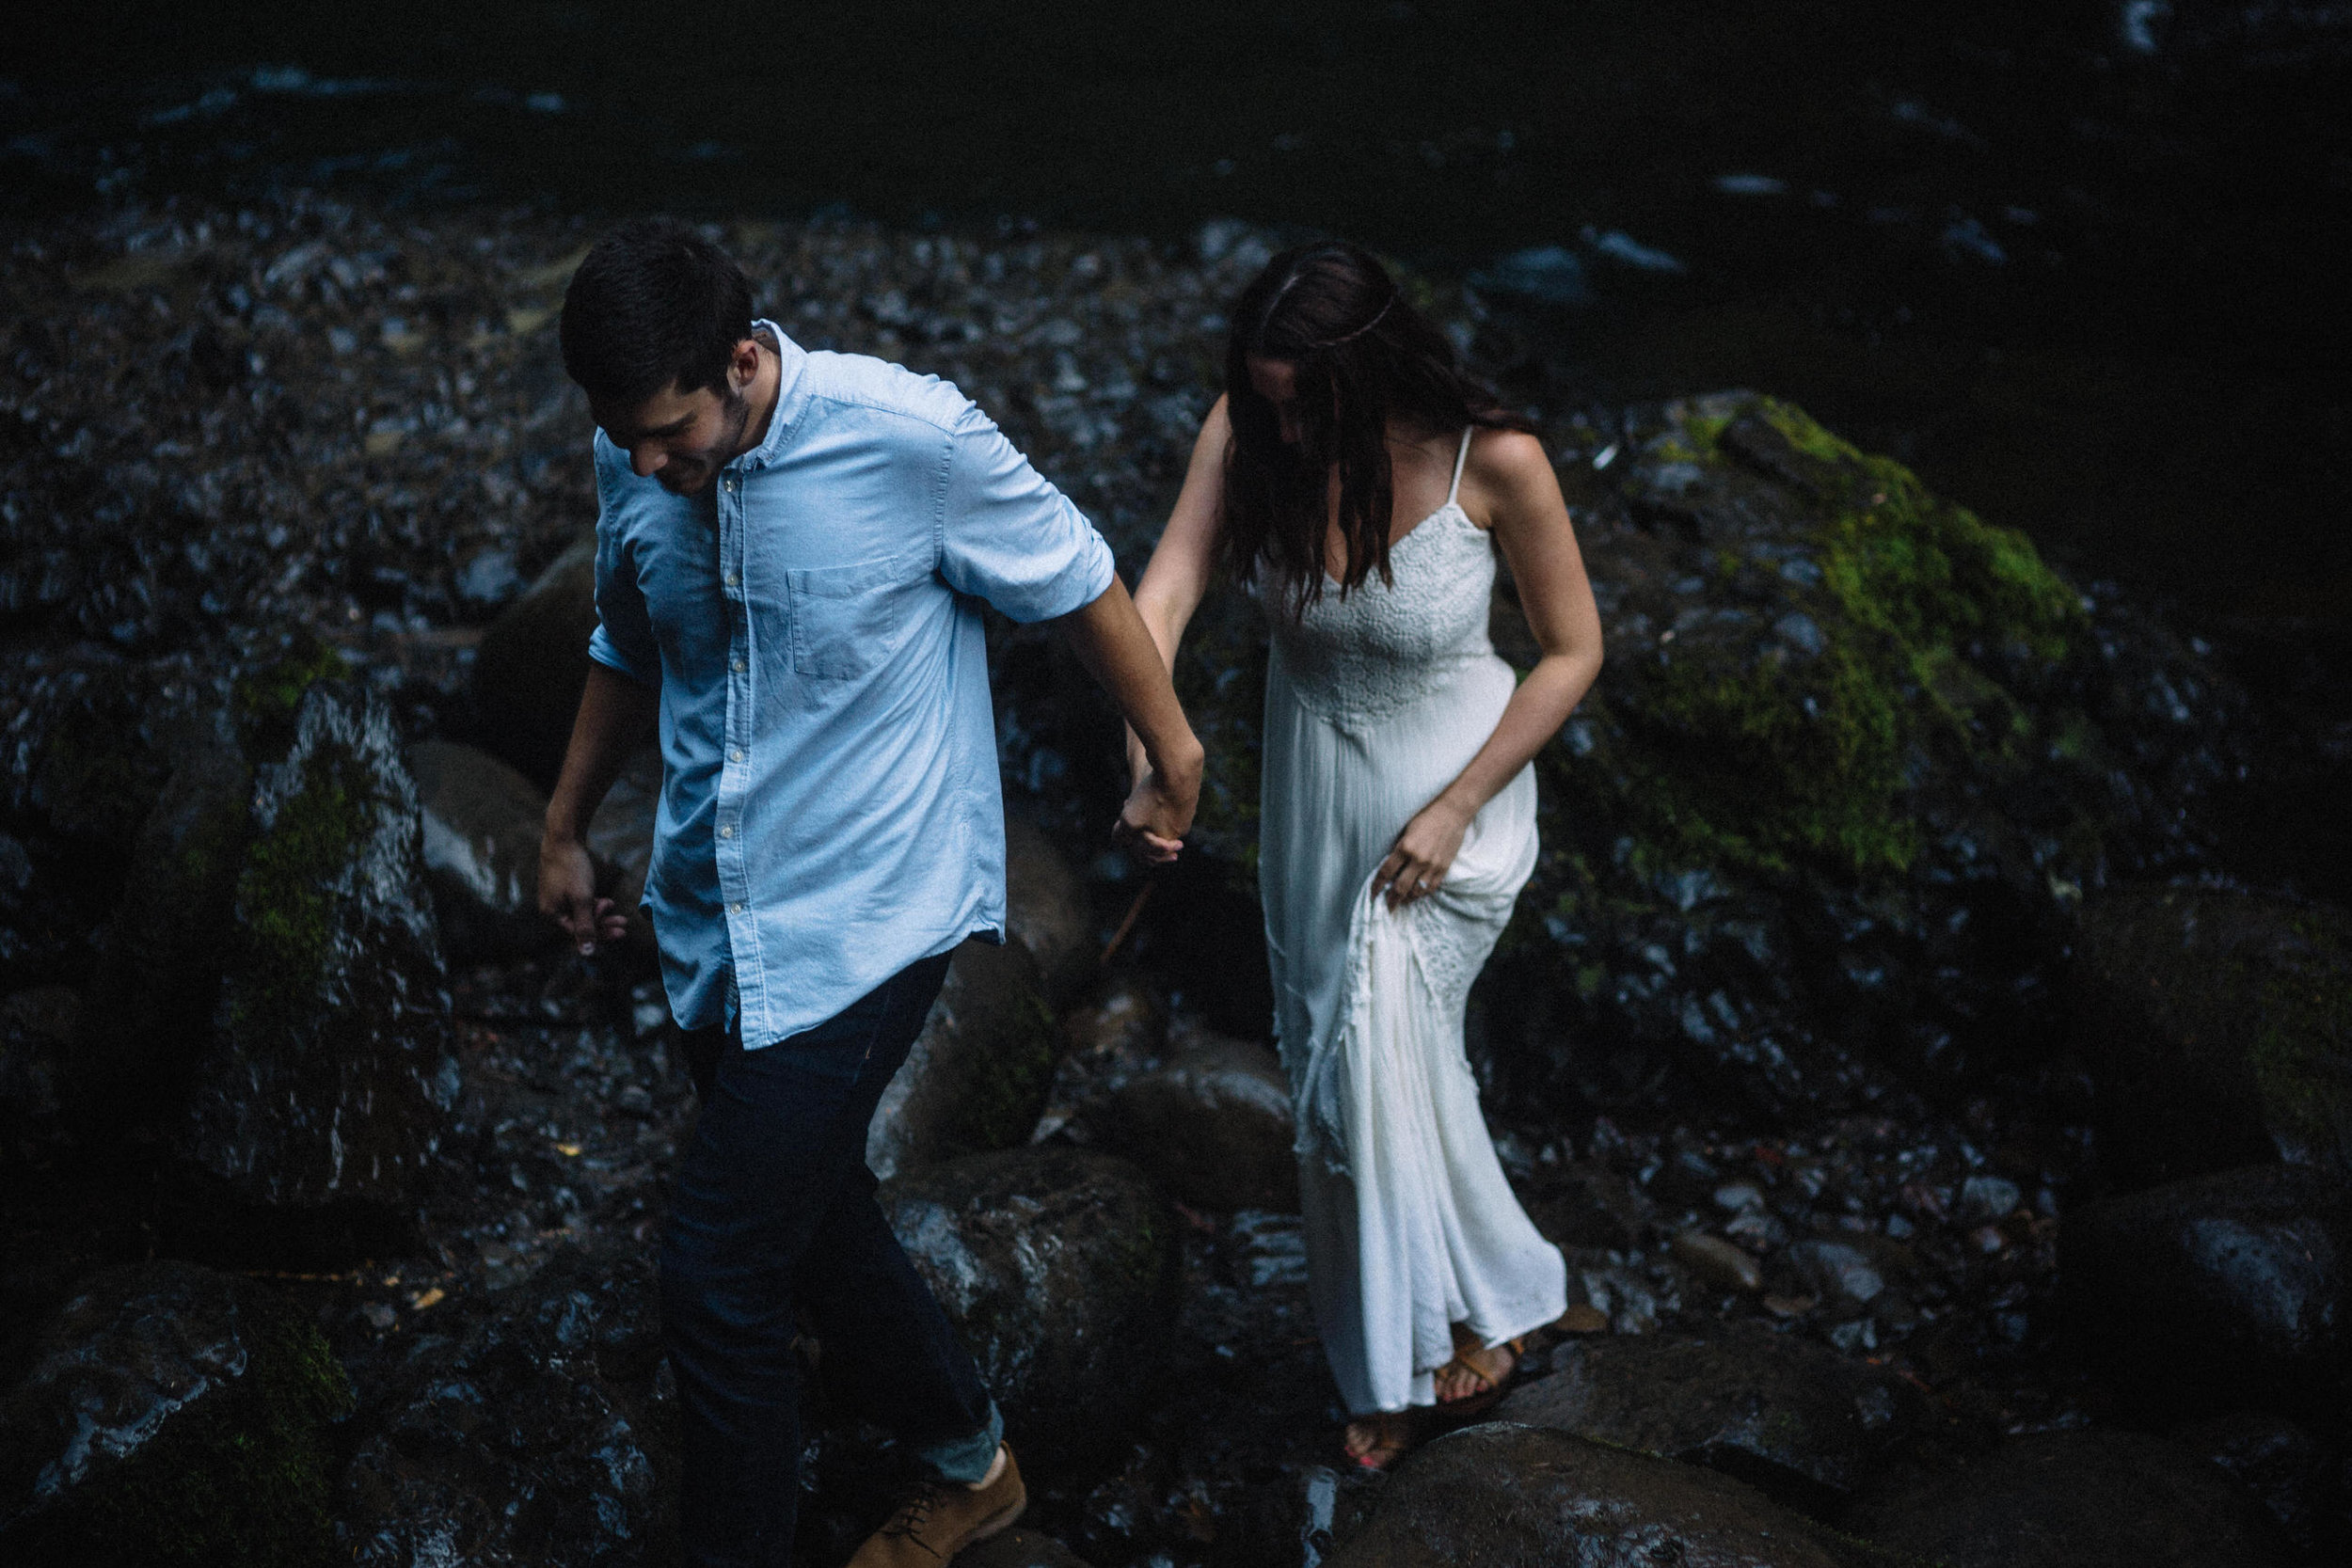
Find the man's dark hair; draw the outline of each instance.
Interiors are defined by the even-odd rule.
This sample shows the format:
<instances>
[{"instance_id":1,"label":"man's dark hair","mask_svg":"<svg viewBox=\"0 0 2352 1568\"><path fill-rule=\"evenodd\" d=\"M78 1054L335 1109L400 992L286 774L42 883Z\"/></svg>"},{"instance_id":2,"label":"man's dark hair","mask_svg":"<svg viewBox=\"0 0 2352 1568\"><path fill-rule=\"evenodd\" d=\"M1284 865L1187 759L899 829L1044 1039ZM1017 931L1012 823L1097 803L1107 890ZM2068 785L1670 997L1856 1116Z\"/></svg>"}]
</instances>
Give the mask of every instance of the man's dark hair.
<instances>
[{"instance_id":1,"label":"man's dark hair","mask_svg":"<svg viewBox=\"0 0 2352 1568\"><path fill-rule=\"evenodd\" d=\"M677 219L658 216L632 220L609 232L589 251L567 287L558 333L566 372L595 404L613 408L631 408L675 385L687 393L707 388L724 395L727 366L736 345L752 332L752 291L744 273L720 247Z\"/></svg>"}]
</instances>

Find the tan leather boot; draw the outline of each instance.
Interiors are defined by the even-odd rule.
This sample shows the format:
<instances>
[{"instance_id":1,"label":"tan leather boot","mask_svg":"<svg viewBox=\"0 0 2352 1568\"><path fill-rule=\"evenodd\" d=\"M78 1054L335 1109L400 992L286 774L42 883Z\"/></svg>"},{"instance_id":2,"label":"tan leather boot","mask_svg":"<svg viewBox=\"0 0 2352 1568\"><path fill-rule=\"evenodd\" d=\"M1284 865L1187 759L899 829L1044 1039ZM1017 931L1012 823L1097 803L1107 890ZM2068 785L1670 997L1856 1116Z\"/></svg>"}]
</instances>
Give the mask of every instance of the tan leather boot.
<instances>
[{"instance_id":1,"label":"tan leather boot","mask_svg":"<svg viewBox=\"0 0 2352 1568\"><path fill-rule=\"evenodd\" d=\"M1000 1445L989 1477L976 1486L936 1481L923 1482L908 1494L888 1521L861 1545L848 1568L941 1568L966 1546L1002 1532L1015 1522L1025 1507L1025 1488L1009 1446Z\"/></svg>"}]
</instances>

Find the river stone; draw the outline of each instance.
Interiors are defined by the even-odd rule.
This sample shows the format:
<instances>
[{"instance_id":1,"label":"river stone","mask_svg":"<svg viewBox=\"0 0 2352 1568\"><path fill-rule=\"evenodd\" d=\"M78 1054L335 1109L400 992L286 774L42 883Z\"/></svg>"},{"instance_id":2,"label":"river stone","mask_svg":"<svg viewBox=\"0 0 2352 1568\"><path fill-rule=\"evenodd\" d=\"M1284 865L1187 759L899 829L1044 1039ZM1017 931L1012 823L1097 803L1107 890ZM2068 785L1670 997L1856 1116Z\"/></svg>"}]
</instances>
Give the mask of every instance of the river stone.
<instances>
[{"instance_id":1,"label":"river stone","mask_svg":"<svg viewBox=\"0 0 2352 1568\"><path fill-rule=\"evenodd\" d=\"M957 1568L1090 1568L1087 1563L1057 1540L1035 1530L1015 1528L959 1552L954 1560Z\"/></svg>"},{"instance_id":2,"label":"river stone","mask_svg":"<svg viewBox=\"0 0 2352 1568\"><path fill-rule=\"evenodd\" d=\"M2278 1159L2317 1163L2352 1178L2352 917L2340 911L2229 890L2126 887L2085 900L2073 980L2075 1029L2093 1070L2101 1163L2113 1178L2140 1184Z\"/></svg>"},{"instance_id":3,"label":"river stone","mask_svg":"<svg viewBox=\"0 0 2352 1568\"><path fill-rule=\"evenodd\" d=\"M1325 1560L1328 1568L1844 1568L1885 1560L1856 1544L1843 1543L1739 1481L1718 1473L1535 1427L1496 1421L1441 1436L1404 1460L1381 1492L1369 1520Z\"/></svg>"},{"instance_id":4,"label":"river stone","mask_svg":"<svg viewBox=\"0 0 2352 1568\"><path fill-rule=\"evenodd\" d=\"M1274 1052L1263 1044L1198 1034L1164 1066L1131 1078L1088 1117L1094 1141L1118 1149L1153 1172L1181 1201L1213 1210L1264 1209L1296 1212L1298 1196L1290 1085Z\"/></svg>"},{"instance_id":5,"label":"river stone","mask_svg":"<svg viewBox=\"0 0 2352 1568\"><path fill-rule=\"evenodd\" d=\"M454 742L429 739L409 748L406 760L420 797L424 863L446 955L453 964L525 958L548 947L561 933L537 909L536 876L548 800L520 772L485 751Z\"/></svg>"},{"instance_id":6,"label":"river stone","mask_svg":"<svg viewBox=\"0 0 2352 1568\"><path fill-rule=\"evenodd\" d=\"M905 1061L885 1089L867 1131L866 1164L877 1176L885 1179L960 1155L1021 1145L1035 1128L1053 1081L1057 1042L1033 958L1019 942L993 943L975 937L957 947L944 987Z\"/></svg>"},{"instance_id":7,"label":"river stone","mask_svg":"<svg viewBox=\"0 0 2352 1568\"><path fill-rule=\"evenodd\" d=\"M87 1278L39 1333L25 1377L0 1398L0 1558L17 1568L133 1568L151 1564L251 1564L258 1568L294 1568L330 1558L330 1425L349 1413L353 1396L343 1371L320 1336L262 1285L179 1260L113 1266Z\"/></svg>"},{"instance_id":8,"label":"river stone","mask_svg":"<svg viewBox=\"0 0 2352 1568\"><path fill-rule=\"evenodd\" d=\"M286 761L261 772L253 802L254 834L236 884L236 924L209 1047L199 1062L179 1152L244 1204L295 1212L368 1210L381 1217L409 1211L424 1185L456 1088L446 979L423 870L417 794L402 762L393 721L380 697L346 682L314 683L301 700Z\"/></svg>"},{"instance_id":9,"label":"river stone","mask_svg":"<svg viewBox=\"0 0 2352 1568\"><path fill-rule=\"evenodd\" d=\"M586 846L599 865L598 885L600 895L611 897L628 921L629 943L649 958L656 954L652 926L641 906L652 857L659 802L665 774L659 747L648 746L632 752L592 817L586 835Z\"/></svg>"},{"instance_id":10,"label":"river stone","mask_svg":"<svg viewBox=\"0 0 2352 1568\"><path fill-rule=\"evenodd\" d=\"M2174 1442L2214 1463L2259 1499L2293 1544L2311 1560L2345 1560L2352 1552L2352 1517L2347 1517L2344 1481L2352 1477L2352 1468L2304 1428L2278 1415L2256 1411L2239 1411L2188 1424L2169 1433Z\"/></svg>"},{"instance_id":11,"label":"river stone","mask_svg":"<svg viewBox=\"0 0 2352 1568\"><path fill-rule=\"evenodd\" d=\"M2108 1374L2124 1402L2169 1419L2261 1402L2331 1418L2352 1395L2352 1196L2338 1180L2299 1166L2265 1165L2183 1180L2086 1207L2070 1214L2058 1239L2061 1298L2083 1348Z\"/></svg>"},{"instance_id":12,"label":"river stone","mask_svg":"<svg viewBox=\"0 0 2352 1568\"><path fill-rule=\"evenodd\" d=\"M72 1117L87 1135L104 1139L174 1113L184 1100L194 1061L210 1033L231 932L236 885L251 827L252 774L225 713L194 730L135 841L122 899L102 936L94 972L107 976L107 984L93 988L77 1031L68 1090Z\"/></svg>"},{"instance_id":13,"label":"river stone","mask_svg":"<svg viewBox=\"0 0 2352 1568\"><path fill-rule=\"evenodd\" d=\"M498 752L543 789L553 788L589 673L588 641L597 624L595 603L596 541L592 532L560 554L490 626L478 647L473 673L473 693L484 736Z\"/></svg>"},{"instance_id":14,"label":"river stone","mask_svg":"<svg viewBox=\"0 0 2352 1568\"><path fill-rule=\"evenodd\" d=\"M2296 1559L2277 1526L2255 1500L2215 1465L2173 1444L2137 1432L2082 1430L2032 1434L1931 1474L1909 1476L1865 1498L1842 1523L1883 1548L1957 1568L2284 1568Z\"/></svg>"},{"instance_id":15,"label":"river stone","mask_svg":"<svg viewBox=\"0 0 2352 1568\"><path fill-rule=\"evenodd\" d=\"M1048 1146L963 1157L884 1182L878 1196L897 1236L955 1324L1006 1417L1009 1435L1027 1463L1045 1468L1123 1449L1124 1435L1149 1406L1150 1390L1171 1340L1175 1308L1177 1226L1154 1183L1124 1159L1080 1148Z\"/></svg>"},{"instance_id":16,"label":"river stone","mask_svg":"<svg viewBox=\"0 0 2352 1568\"><path fill-rule=\"evenodd\" d=\"M1557 1165L1538 1165L1527 1179L1526 1211L1545 1238L1559 1246L1627 1251L1641 1249L1657 1216L1656 1204L1636 1183L1598 1161Z\"/></svg>"},{"instance_id":17,"label":"river stone","mask_svg":"<svg viewBox=\"0 0 2352 1568\"><path fill-rule=\"evenodd\" d=\"M1757 1326L1728 1324L1700 1337L1660 1335L1567 1341L1553 1351L1552 1374L1519 1386L1498 1408L1498 1418L1551 1428L1591 1439L1708 1466L1748 1482L1790 1506L1818 1512L1856 1492L1917 1425L1918 1401L1894 1374L1850 1359L1818 1343Z\"/></svg>"},{"instance_id":18,"label":"river stone","mask_svg":"<svg viewBox=\"0 0 2352 1568\"><path fill-rule=\"evenodd\" d=\"M360 1444L341 1483L337 1528L350 1560L368 1568L404 1568L444 1563L537 1563L633 1565L672 1560L677 1444L674 1406L657 1395L660 1351L657 1293L650 1261L635 1251L596 1254L574 1250L553 1259L534 1277L492 1299L487 1313L457 1339L421 1346L376 1430Z\"/></svg>"},{"instance_id":19,"label":"river stone","mask_svg":"<svg viewBox=\"0 0 2352 1568\"><path fill-rule=\"evenodd\" d=\"M1093 974L1098 958L1086 890L1068 859L1044 832L1022 818L1007 816L1008 936L1020 941L1037 962L1048 999L1058 1006L1076 993Z\"/></svg>"}]
</instances>

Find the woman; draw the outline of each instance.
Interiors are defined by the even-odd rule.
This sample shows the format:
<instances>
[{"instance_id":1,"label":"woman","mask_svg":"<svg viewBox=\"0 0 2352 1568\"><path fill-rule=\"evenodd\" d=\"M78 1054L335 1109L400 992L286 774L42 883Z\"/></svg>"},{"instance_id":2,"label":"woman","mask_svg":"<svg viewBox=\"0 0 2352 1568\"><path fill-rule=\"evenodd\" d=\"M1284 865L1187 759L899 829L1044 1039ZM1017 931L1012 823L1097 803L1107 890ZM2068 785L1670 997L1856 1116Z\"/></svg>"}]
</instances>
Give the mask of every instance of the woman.
<instances>
[{"instance_id":1,"label":"woman","mask_svg":"<svg viewBox=\"0 0 2352 1568\"><path fill-rule=\"evenodd\" d=\"M1521 1336L1565 1310L1565 1263L1517 1205L1486 1135L1462 1042L1463 1003L1536 859L1534 758L1596 678L1602 656L1598 619L1559 485L1538 438L1463 371L1449 341L1414 310L1375 260L1352 245L1297 247L1272 261L1232 309L1225 392L1203 421L1183 490L1135 600L1168 660L1212 578L1221 570L1257 596L1273 634L1265 705L1260 884L1277 1000L1277 1036L1295 1097L1312 1299L1327 1355L1351 1416L1343 1446L1365 1468L1384 1468L1408 1446L1413 1408L1488 1394L1514 1370ZM1543 657L1518 682L1486 638L1496 546L1508 563Z\"/></svg>"}]
</instances>

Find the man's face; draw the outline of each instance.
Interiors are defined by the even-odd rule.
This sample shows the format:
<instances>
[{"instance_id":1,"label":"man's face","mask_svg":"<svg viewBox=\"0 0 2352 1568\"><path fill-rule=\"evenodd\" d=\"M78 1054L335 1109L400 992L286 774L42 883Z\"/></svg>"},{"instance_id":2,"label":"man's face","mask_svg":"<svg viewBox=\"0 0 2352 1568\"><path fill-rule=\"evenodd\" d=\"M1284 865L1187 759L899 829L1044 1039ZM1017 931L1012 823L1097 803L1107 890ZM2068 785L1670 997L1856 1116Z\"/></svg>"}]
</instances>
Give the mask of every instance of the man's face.
<instances>
[{"instance_id":1,"label":"man's face","mask_svg":"<svg viewBox=\"0 0 2352 1568\"><path fill-rule=\"evenodd\" d=\"M707 388L686 393L675 385L628 411L596 410L597 422L611 440L628 451L633 470L642 477L652 477L675 495L696 495L708 489L724 465L740 453L750 415L750 401L730 379L721 391Z\"/></svg>"}]
</instances>

